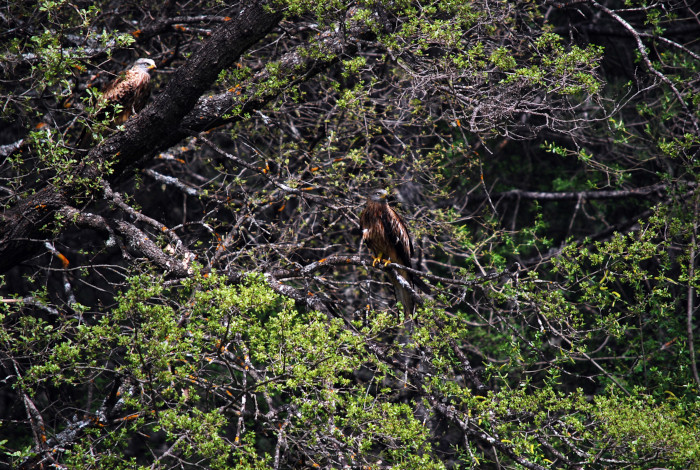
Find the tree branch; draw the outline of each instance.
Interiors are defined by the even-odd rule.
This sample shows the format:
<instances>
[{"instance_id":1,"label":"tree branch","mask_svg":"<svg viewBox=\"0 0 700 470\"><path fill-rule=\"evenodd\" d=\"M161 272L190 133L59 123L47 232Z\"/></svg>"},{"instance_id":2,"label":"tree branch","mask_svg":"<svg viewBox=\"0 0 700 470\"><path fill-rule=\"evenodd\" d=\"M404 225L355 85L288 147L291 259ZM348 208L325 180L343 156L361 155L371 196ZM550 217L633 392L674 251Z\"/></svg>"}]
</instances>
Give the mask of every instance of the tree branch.
<instances>
[{"instance_id":1,"label":"tree branch","mask_svg":"<svg viewBox=\"0 0 700 470\"><path fill-rule=\"evenodd\" d=\"M562 200L582 200L605 199L613 199L629 197L640 197L647 196L654 193L667 191L680 184L677 182L673 183L660 183L646 187L616 190L567 191L561 192L531 191L519 189L515 189L491 195L492 200L517 198L545 200L557 201ZM488 197L484 194L469 197L469 202L480 202ZM689 186L696 186L695 182L683 182Z\"/></svg>"}]
</instances>

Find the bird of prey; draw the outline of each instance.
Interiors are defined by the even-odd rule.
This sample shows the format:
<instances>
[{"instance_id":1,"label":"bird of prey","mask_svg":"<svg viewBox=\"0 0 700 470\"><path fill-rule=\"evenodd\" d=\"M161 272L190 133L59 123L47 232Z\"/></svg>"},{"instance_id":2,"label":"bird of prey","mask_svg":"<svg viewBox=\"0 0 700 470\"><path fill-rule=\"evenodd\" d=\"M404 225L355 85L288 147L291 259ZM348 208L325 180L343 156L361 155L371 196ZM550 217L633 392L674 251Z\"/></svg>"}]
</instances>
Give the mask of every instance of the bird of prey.
<instances>
[{"instance_id":1,"label":"bird of prey","mask_svg":"<svg viewBox=\"0 0 700 470\"><path fill-rule=\"evenodd\" d=\"M113 121L114 125L119 125L124 123L129 117L142 109L145 105L150 93L150 71L156 68L156 64L153 60L146 58L140 58L124 74L113 81L105 88L98 104L99 109L106 111L112 106L112 112L116 113Z\"/></svg>"},{"instance_id":2,"label":"bird of prey","mask_svg":"<svg viewBox=\"0 0 700 470\"><path fill-rule=\"evenodd\" d=\"M132 67L115 79L105 87L97 103L97 111L93 117L93 122L98 123L106 122L109 127L113 128L124 123L134 114L140 111L145 105L150 93L150 71L157 67L153 59L141 58L134 63ZM92 130L85 128L77 140L79 148L86 149L92 142Z\"/></svg>"},{"instance_id":3,"label":"bird of prey","mask_svg":"<svg viewBox=\"0 0 700 470\"><path fill-rule=\"evenodd\" d=\"M414 254L414 250L411 238L406 225L401 216L390 207L386 201L387 191L380 189L371 192L365 207L360 216L360 223L362 230L362 241L366 242L375 255L373 265L381 261L386 264L390 262L411 267L411 259ZM405 288L395 276L390 276L397 298L403 305L405 311L409 314L413 314L415 310L415 304L409 290ZM422 280L415 278L408 272L397 268L396 273L412 288L416 285L428 293L428 288Z\"/></svg>"}]
</instances>

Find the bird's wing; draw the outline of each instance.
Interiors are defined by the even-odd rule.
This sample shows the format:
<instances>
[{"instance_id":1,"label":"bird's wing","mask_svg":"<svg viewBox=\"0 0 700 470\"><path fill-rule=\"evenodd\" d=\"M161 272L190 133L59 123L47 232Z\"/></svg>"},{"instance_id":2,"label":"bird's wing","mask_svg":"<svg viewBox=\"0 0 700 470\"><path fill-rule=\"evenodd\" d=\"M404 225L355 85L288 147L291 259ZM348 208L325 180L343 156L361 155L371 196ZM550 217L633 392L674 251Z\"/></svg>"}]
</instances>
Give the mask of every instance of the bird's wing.
<instances>
[{"instance_id":1,"label":"bird's wing","mask_svg":"<svg viewBox=\"0 0 700 470\"><path fill-rule=\"evenodd\" d=\"M387 241L393 248L395 252L395 257L391 258L393 262L411 267L411 259L414 253L411 238L406 225L401 216L389 206L385 205L385 210L382 214L382 223Z\"/></svg>"},{"instance_id":2,"label":"bird's wing","mask_svg":"<svg viewBox=\"0 0 700 470\"><path fill-rule=\"evenodd\" d=\"M143 106L148 98L150 77L148 73L134 69L130 69L122 78L118 78L107 87L103 93L102 100L104 106L113 105L121 105L122 109L117 124L123 123L134 113L139 111Z\"/></svg>"}]
</instances>

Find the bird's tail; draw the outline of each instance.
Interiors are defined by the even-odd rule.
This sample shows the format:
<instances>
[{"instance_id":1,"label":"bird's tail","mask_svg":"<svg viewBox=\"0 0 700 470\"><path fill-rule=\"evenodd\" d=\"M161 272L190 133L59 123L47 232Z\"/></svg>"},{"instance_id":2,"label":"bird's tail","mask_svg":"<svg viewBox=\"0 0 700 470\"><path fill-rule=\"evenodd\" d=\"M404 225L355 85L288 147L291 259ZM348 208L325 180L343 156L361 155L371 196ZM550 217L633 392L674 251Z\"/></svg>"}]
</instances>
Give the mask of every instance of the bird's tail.
<instances>
[{"instance_id":1,"label":"bird's tail","mask_svg":"<svg viewBox=\"0 0 700 470\"><path fill-rule=\"evenodd\" d=\"M392 275L391 280L394 287L395 295L396 299L403 305L405 314L411 316L415 313L415 303L409 290L401 284L397 278ZM409 273L403 270L397 270L396 272L408 286L414 287Z\"/></svg>"}]
</instances>

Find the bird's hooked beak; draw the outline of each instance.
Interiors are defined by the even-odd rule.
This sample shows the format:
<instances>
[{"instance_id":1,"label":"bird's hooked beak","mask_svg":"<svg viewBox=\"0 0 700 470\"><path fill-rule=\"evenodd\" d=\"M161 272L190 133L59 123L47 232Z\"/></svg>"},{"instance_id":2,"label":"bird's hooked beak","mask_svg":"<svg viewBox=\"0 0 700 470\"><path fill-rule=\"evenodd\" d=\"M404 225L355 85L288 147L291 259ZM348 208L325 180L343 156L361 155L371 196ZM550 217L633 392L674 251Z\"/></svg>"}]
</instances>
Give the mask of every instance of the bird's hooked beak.
<instances>
[{"instance_id":1,"label":"bird's hooked beak","mask_svg":"<svg viewBox=\"0 0 700 470\"><path fill-rule=\"evenodd\" d=\"M134 66L139 66L146 70L150 71L157 68L157 66L155 62L151 59L147 58L140 58L135 62Z\"/></svg>"}]
</instances>

